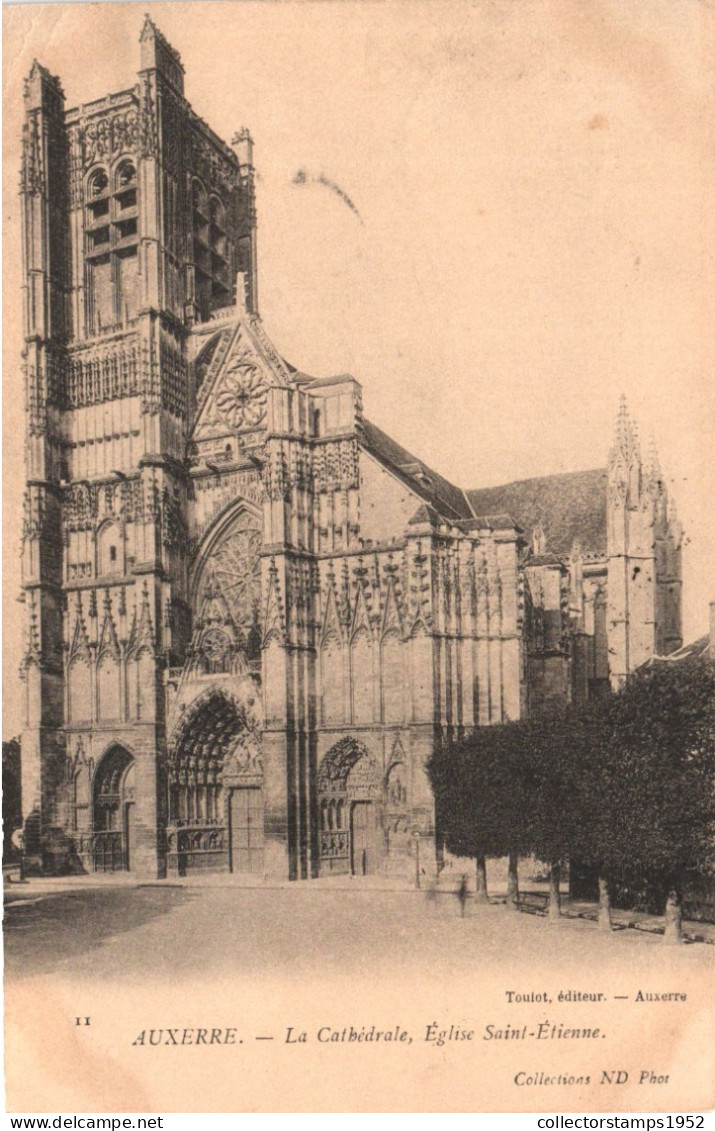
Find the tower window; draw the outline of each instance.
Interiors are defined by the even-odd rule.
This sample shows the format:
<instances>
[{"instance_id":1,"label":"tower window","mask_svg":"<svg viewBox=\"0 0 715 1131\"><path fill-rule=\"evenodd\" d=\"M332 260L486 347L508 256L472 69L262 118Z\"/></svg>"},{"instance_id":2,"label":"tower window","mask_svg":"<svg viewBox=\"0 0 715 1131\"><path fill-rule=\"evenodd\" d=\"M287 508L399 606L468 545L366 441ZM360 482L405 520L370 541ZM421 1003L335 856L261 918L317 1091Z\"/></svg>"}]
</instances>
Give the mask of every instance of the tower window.
<instances>
[{"instance_id":1,"label":"tower window","mask_svg":"<svg viewBox=\"0 0 715 1131\"><path fill-rule=\"evenodd\" d=\"M120 189L126 188L136 183L137 176L134 164L130 161L124 161L119 167L117 171L116 178L117 187Z\"/></svg>"},{"instance_id":2,"label":"tower window","mask_svg":"<svg viewBox=\"0 0 715 1131\"><path fill-rule=\"evenodd\" d=\"M124 240L137 235L137 218L120 221L117 225L117 235L119 240Z\"/></svg>"},{"instance_id":3,"label":"tower window","mask_svg":"<svg viewBox=\"0 0 715 1131\"><path fill-rule=\"evenodd\" d=\"M108 191L109 185L108 175L104 169L98 169L91 176L89 182L89 198L96 198L101 196Z\"/></svg>"},{"instance_id":4,"label":"tower window","mask_svg":"<svg viewBox=\"0 0 715 1131\"><path fill-rule=\"evenodd\" d=\"M119 327L136 316L139 296L138 277L138 206L136 166L131 159L123 159L110 178L107 170L99 167L90 174L87 184L87 201L85 211L85 246L87 309L87 330L90 335Z\"/></svg>"},{"instance_id":5,"label":"tower window","mask_svg":"<svg viewBox=\"0 0 715 1131\"><path fill-rule=\"evenodd\" d=\"M110 240L110 231L109 226L104 226L88 233L88 238L89 246L93 249L109 244Z\"/></svg>"},{"instance_id":6,"label":"tower window","mask_svg":"<svg viewBox=\"0 0 715 1131\"><path fill-rule=\"evenodd\" d=\"M136 188L134 188L122 193L118 194L117 198L120 211L128 209L135 208L137 203L137 192Z\"/></svg>"},{"instance_id":7,"label":"tower window","mask_svg":"<svg viewBox=\"0 0 715 1131\"><path fill-rule=\"evenodd\" d=\"M207 320L211 311L231 303L231 245L226 230L225 208L220 199L215 196L208 197L202 185L197 179L192 182L192 211L193 217L192 246L195 286L195 300L200 321Z\"/></svg>"},{"instance_id":8,"label":"tower window","mask_svg":"<svg viewBox=\"0 0 715 1131\"><path fill-rule=\"evenodd\" d=\"M117 559L117 549L115 545L110 545L109 550L109 559L110 563L115 563Z\"/></svg>"}]
</instances>

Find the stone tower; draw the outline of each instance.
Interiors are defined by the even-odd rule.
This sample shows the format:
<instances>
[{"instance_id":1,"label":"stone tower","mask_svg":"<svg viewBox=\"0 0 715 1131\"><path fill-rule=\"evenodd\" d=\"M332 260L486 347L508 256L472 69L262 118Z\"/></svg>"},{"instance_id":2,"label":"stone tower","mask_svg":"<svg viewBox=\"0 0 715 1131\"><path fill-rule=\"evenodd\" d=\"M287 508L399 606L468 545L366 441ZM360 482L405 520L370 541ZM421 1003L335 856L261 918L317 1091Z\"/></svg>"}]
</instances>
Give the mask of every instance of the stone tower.
<instances>
[{"instance_id":1,"label":"stone tower","mask_svg":"<svg viewBox=\"0 0 715 1131\"><path fill-rule=\"evenodd\" d=\"M134 757L132 780L123 783L136 863L157 859L156 808L166 792L157 777L155 752L163 742L164 698L157 656L169 662L182 652L189 625L185 523L187 429L195 398L189 372L189 331L234 304L237 278L241 306L254 312L256 304L255 227L250 137L242 133L231 150L192 110L184 96L184 74L179 56L147 17L140 36L140 69L135 86L66 112L60 81L35 62L26 83L21 191L26 285L24 370L27 414L27 482L23 536L23 582L28 631L23 667L27 705L23 742L23 794L29 857L52 854L53 829L80 829L87 816L98 734L103 748L118 743L106 766L107 813L129 749ZM63 796L57 776L70 782Z\"/></svg>"},{"instance_id":2,"label":"stone tower","mask_svg":"<svg viewBox=\"0 0 715 1131\"><path fill-rule=\"evenodd\" d=\"M614 442L609 455L608 472L607 535L608 565L607 604L609 664L612 687L620 687L629 673L655 654L666 655L682 645L681 614L681 530L674 503L669 500L656 452L652 447L646 462L642 458L636 430L623 398L618 416Z\"/></svg>"}]
</instances>

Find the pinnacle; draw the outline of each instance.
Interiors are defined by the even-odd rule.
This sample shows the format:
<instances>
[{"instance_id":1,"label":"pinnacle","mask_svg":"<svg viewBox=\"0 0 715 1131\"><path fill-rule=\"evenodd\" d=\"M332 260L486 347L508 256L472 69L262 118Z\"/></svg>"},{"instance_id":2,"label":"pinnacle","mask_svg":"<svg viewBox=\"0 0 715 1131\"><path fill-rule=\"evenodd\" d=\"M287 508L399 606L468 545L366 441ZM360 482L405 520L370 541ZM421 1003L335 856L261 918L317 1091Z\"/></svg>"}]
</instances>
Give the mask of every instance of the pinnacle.
<instances>
[{"instance_id":1,"label":"pinnacle","mask_svg":"<svg viewBox=\"0 0 715 1131\"><path fill-rule=\"evenodd\" d=\"M652 436L649 441L647 458L646 463L647 474L653 483L660 483L662 480L662 474L660 462L657 449L654 438Z\"/></svg>"},{"instance_id":2,"label":"pinnacle","mask_svg":"<svg viewBox=\"0 0 715 1131\"><path fill-rule=\"evenodd\" d=\"M615 462L618 456L622 457L626 465L640 458L638 433L637 424L630 418L625 394L621 394L616 424L614 441L611 451L611 462Z\"/></svg>"}]
</instances>

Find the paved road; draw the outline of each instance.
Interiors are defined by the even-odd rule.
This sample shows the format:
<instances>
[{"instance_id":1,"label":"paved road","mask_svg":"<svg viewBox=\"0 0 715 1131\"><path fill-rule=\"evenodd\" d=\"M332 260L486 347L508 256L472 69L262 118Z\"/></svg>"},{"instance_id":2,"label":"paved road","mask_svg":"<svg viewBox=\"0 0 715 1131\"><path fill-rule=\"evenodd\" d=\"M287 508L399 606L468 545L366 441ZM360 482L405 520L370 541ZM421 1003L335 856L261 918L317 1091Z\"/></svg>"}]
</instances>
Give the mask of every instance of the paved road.
<instances>
[{"instance_id":1,"label":"paved road","mask_svg":"<svg viewBox=\"0 0 715 1131\"><path fill-rule=\"evenodd\" d=\"M428 977L468 974L488 964L517 967L537 953L550 962L627 961L662 948L660 937L627 930L605 937L590 923L567 918L554 928L544 919L509 912L502 906L478 907L470 903L465 919L459 917L457 900L449 893L432 900L416 891L383 891L367 888L340 890L318 884L279 889L224 887L177 887L163 886L100 888L55 893L7 905L5 920L6 973L10 979L55 972L74 980L101 975L120 980L151 977L155 984L192 974L229 971L252 976L266 970L294 975L336 969L357 975L391 967L417 967ZM688 946L689 965L712 961L712 947Z\"/></svg>"}]
</instances>

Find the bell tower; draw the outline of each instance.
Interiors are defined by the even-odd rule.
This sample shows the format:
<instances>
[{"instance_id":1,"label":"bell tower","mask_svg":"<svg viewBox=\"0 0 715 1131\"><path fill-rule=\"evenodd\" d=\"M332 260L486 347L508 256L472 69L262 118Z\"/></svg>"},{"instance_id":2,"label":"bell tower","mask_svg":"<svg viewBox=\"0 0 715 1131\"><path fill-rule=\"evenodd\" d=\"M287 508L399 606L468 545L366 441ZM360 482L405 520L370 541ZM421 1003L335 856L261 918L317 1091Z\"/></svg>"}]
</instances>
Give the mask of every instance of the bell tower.
<instances>
[{"instance_id":1,"label":"bell tower","mask_svg":"<svg viewBox=\"0 0 715 1131\"><path fill-rule=\"evenodd\" d=\"M135 85L66 111L61 83L36 61L26 81L22 176L27 470L23 535L23 589L27 618L27 638L23 664L26 704L23 738L23 789L28 855L45 870L60 870L74 856L85 869L116 863L116 843L144 872L163 871L162 823L166 792L160 754L165 744L164 669L183 660L190 636L187 443L196 409L190 334L238 302L251 314L256 310L255 214L251 140L244 131L231 149L194 113L184 94L184 72L179 55L147 16L140 35L140 66ZM106 833L100 863L94 857L100 833Z\"/></svg>"},{"instance_id":2,"label":"bell tower","mask_svg":"<svg viewBox=\"0 0 715 1131\"><path fill-rule=\"evenodd\" d=\"M609 664L612 687L619 688L630 673L654 654L667 654L681 646L681 548L682 534L674 503L670 501L654 446L645 462L642 457L635 424L630 418L624 397L622 399L608 465L607 534L608 570L608 607L607 611Z\"/></svg>"}]
</instances>

